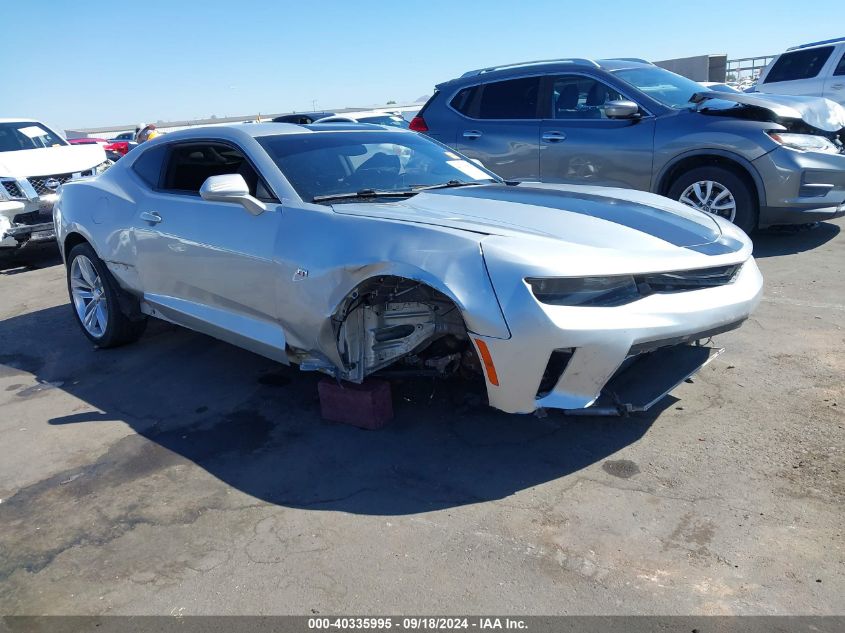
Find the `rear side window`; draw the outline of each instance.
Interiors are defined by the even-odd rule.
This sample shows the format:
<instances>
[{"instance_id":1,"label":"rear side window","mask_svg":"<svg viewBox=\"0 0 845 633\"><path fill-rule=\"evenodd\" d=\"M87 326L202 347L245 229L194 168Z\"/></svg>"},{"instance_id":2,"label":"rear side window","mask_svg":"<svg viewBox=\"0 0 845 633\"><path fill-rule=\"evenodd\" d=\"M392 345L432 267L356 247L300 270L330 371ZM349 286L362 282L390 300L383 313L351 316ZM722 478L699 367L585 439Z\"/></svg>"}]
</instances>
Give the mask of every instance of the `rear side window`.
<instances>
[{"instance_id":1,"label":"rear side window","mask_svg":"<svg viewBox=\"0 0 845 633\"><path fill-rule=\"evenodd\" d=\"M540 81L540 77L531 77L484 84L479 107L479 119L536 119Z\"/></svg>"},{"instance_id":2,"label":"rear side window","mask_svg":"<svg viewBox=\"0 0 845 633\"><path fill-rule=\"evenodd\" d=\"M167 148L164 144L145 150L132 166L133 171L151 188L157 188L159 184L163 159L166 154Z\"/></svg>"},{"instance_id":3,"label":"rear side window","mask_svg":"<svg viewBox=\"0 0 845 633\"><path fill-rule=\"evenodd\" d=\"M845 75L845 55L844 53L838 64L833 74L836 76L841 76Z\"/></svg>"},{"instance_id":4,"label":"rear side window","mask_svg":"<svg viewBox=\"0 0 845 633\"><path fill-rule=\"evenodd\" d=\"M450 103L451 107L462 114L468 116L472 116L472 111L476 101L480 88L479 86L471 86L463 89L457 93Z\"/></svg>"},{"instance_id":5,"label":"rear side window","mask_svg":"<svg viewBox=\"0 0 845 633\"><path fill-rule=\"evenodd\" d=\"M828 46L794 51L785 53L779 57L766 77L764 83L771 83L812 78L817 76L833 51L833 47Z\"/></svg>"}]
</instances>

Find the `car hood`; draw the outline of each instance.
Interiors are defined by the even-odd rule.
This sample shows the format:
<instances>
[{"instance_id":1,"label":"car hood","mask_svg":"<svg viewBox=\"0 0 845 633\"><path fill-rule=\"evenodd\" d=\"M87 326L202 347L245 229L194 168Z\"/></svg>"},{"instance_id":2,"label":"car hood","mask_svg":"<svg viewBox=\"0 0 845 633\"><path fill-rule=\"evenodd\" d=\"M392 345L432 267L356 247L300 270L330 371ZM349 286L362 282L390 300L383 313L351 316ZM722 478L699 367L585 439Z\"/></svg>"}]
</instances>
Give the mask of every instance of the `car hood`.
<instances>
[{"instance_id":1,"label":"car hood","mask_svg":"<svg viewBox=\"0 0 845 633\"><path fill-rule=\"evenodd\" d=\"M105 152L101 146L97 144L89 145L71 145L25 150L0 152L0 176L8 176L19 178L81 172L90 169L106 160Z\"/></svg>"},{"instance_id":2,"label":"car hood","mask_svg":"<svg viewBox=\"0 0 845 633\"><path fill-rule=\"evenodd\" d=\"M780 95L764 93L734 93L707 91L694 94L690 101L696 104L714 100L726 101L765 111L775 120L786 121L801 121L812 127L825 132L837 132L845 128L845 109L839 104L827 98L790 95Z\"/></svg>"},{"instance_id":3,"label":"car hood","mask_svg":"<svg viewBox=\"0 0 845 633\"><path fill-rule=\"evenodd\" d=\"M498 184L434 190L421 193L408 199L391 203L345 203L332 205L336 213L436 225L492 235L538 236L585 246L612 249L657 250L672 248L695 248L723 241L720 227L713 217L663 197L643 192L599 187L523 183L517 186Z\"/></svg>"}]
</instances>

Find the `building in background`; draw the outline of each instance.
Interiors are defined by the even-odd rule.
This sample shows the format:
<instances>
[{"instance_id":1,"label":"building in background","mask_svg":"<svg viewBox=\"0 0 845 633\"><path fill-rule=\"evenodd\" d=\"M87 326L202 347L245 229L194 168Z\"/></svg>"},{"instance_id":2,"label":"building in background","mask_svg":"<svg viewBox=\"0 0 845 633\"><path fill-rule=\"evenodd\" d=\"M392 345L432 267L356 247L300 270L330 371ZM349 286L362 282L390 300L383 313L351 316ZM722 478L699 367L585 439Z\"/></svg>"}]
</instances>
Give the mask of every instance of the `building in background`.
<instances>
[{"instance_id":1,"label":"building in background","mask_svg":"<svg viewBox=\"0 0 845 633\"><path fill-rule=\"evenodd\" d=\"M657 61L653 64L698 82L712 82L725 83L727 74L728 54L711 54Z\"/></svg>"}]
</instances>

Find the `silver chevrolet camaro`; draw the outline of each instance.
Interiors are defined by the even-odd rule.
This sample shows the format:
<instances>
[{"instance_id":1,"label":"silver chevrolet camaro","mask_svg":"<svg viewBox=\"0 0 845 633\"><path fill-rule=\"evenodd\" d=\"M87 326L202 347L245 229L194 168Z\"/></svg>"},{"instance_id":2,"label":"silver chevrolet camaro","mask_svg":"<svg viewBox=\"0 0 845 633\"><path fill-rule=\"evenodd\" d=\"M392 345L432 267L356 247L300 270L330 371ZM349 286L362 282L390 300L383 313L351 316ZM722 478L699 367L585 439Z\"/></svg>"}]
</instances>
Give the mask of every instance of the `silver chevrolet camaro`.
<instances>
[{"instance_id":1,"label":"silver chevrolet camaro","mask_svg":"<svg viewBox=\"0 0 845 633\"><path fill-rule=\"evenodd\" d=\"M619 189L507 182L447 147L415 133L383 126L341 123L302 125L272 123L191 129L162 136L135 149L103 175L64 184L55 212L57 236L65 260L72 309L85 335L98 347L113 347L139 338L150 315L205 333L284 363L358 383L371 375L473 373L484 377L490 405L511 413L553 407L575 413L613 413L647 409L721 350L706 344L712 335L739 327L759 301L763 284L746 235L727 221L652 194Z\"/></svg>"}]
</instances>

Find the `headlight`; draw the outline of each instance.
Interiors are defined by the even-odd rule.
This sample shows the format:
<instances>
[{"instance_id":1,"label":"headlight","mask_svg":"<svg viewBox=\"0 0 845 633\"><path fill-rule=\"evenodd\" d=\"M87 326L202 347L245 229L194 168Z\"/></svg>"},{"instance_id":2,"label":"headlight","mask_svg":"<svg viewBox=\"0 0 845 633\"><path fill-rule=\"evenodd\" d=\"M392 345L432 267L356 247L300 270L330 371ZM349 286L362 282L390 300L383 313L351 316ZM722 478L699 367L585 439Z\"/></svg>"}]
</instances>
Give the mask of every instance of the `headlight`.
<instances>
[{"instance_id":1,"label":"headlight","mask_svg":"<svg viewBox=\"0 0 845 633\"><path fill-rule=\"evenodd\" d=\"M632 302L640 298L637 286L632 276L615 276L613 277L553 278L527 278L526 282L531 286L533 293L538 300L544 303L556 305L602 307L617 306Z\"/></svg>"},{"instance_id":2,"label":"headlight","mask_svg":"<svg viewBox=\"0 0 845 633\"><path fill-rule=\"evenodd\" d=\"M839 153L839 147L829 139L823 136L805 134L787 133L769 131L768 134L773 140L787 148L799 151L811 151L835 154Z\"/></svg>"},{"instance_id":3,"label":"headlight","mask_svg":"<svg viewBox=\"0 0 845 633\"><path fill-rule=\"evenodd\" d=\"M106 171L110 167L115 163L108 159L100 164L96 166L93 170L93 175L98 175Z\"/></svg>"}]
</instances>

